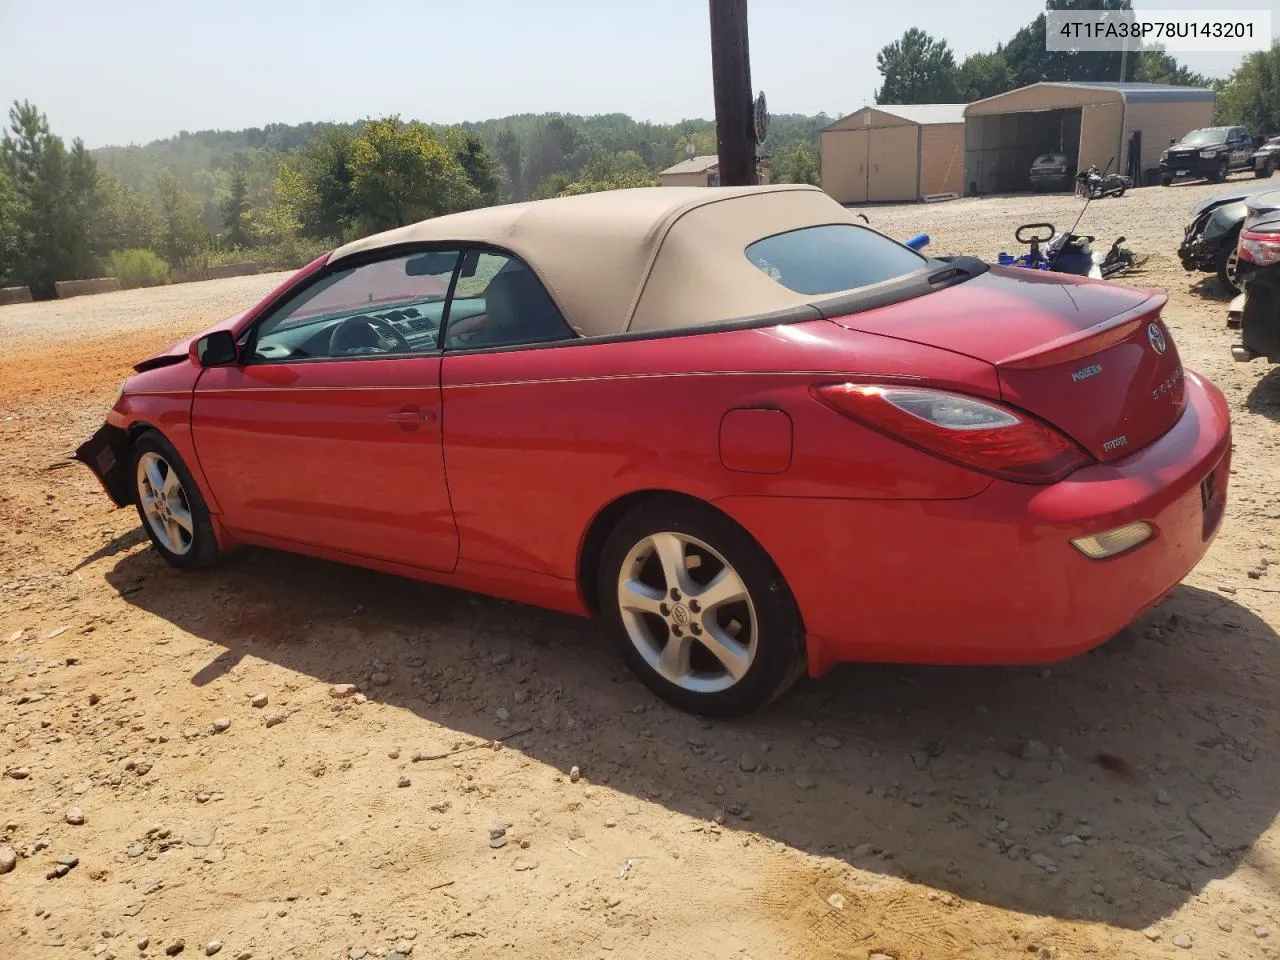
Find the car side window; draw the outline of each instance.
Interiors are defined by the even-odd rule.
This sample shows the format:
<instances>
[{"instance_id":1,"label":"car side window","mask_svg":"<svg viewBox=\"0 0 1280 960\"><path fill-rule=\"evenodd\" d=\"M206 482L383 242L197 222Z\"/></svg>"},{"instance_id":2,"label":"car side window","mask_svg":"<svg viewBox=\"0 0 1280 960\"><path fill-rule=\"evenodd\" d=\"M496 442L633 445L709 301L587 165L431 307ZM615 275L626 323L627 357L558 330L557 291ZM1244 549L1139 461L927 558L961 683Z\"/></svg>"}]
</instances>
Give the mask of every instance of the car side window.
<instances>
[{"instance_id":1,"label":"car side window","mask_svg":"<svg viewBox=\"0 0 1280 960\"><path fill-rule=\"evenodd\" d=\"M577 337L538 278L524 262L512 255L484 250L470 250L462 254L455 291L449 305L444 342L445 349L451 351L501 347L568 340Z\"/></svg>"},{"instance_id":2,"label":"car side window","mask_svg":"<svg viewBox=\"0 0 1280 960\"><path fill-rule=\"evenodd\" d=\"M436 351L449 292L460 257L459 250L419 252L363 263L325 274L270 311L250 333L248 361L254 363L325 359L348 359L366 356L410 355Z\"/></svg>"}]
</instances>

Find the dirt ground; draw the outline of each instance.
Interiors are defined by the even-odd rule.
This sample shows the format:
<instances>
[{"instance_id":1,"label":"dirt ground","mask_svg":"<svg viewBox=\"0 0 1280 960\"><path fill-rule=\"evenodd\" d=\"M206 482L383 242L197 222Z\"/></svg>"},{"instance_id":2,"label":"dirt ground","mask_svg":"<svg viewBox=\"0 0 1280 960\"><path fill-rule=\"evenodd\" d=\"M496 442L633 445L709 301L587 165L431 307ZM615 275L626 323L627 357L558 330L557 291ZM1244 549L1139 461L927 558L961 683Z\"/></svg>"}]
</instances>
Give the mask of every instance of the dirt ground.
<instances>
[{"instance_id":1,"label":"dirt ground","mask_svg":"<svg viewBox=\"0 0 1280 960\"><path fill-rule=\"evenodd\" d=\"M254 277L0 309L0 872L0 947L3 958L162 956L177 949L239 958L420 957L475 958L986 958L1275 957L1280 951L1280 572L1280 369L1231 362L1223 291L1182 271L1173 255L1189 205L1221 188L1183 184L1093 203L1080 229L1108 241L1120 232L1152 260L1136 282L1169 290L1168 320L1186 364L1218 382L1233 403L1236 449L1227 520L1209 556L1170 597L1110 646L1050 668L950 669L850 666L800 686L777 707L744 721L709 723L662 706L628 675L593 623L294 556L251 550L216 571L182 576L146 547L134 512L112 510L89 472L61 458L98 425L131 361L252 302L279 279ZM900 237L926 229L937 252L971 252L992 259L1020 220L1074 220L1077 200L1019 197L868 210L874 224Z\"/></svg>"}]
</instances>

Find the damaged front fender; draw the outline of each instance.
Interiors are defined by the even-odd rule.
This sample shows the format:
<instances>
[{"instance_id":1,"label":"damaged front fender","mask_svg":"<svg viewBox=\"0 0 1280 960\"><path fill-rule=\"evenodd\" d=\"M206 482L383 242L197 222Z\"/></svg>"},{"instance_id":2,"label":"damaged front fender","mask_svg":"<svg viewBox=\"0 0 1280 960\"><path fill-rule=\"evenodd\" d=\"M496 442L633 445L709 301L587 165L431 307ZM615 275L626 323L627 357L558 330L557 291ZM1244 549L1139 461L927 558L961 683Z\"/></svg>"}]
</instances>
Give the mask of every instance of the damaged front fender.
<instances>
[{"instance_id":1,"label":"damaged front fender","mask_svg":"<svg viewBox=\"0 0 1280 960\"><path fill-rule=\"evenodd\" d=\"M129 437L126 431L110 424L105 424L76 449L71 458L86 465L96 476L109 497L117 507L124 507L135 503L134 487L130 477Z\"/></svg>"}]
</instances>

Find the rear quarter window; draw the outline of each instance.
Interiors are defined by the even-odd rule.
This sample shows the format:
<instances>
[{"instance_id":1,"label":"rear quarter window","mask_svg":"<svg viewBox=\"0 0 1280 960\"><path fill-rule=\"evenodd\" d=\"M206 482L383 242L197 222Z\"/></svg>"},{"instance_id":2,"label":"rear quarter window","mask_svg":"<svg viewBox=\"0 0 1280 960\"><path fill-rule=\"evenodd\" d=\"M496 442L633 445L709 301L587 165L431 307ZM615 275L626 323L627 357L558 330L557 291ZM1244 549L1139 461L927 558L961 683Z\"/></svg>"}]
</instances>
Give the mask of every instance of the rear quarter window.
<instances>
[{"instance_id":1,"label":"rear quarter window","mask_svg":"<svg viewBox=\"0 0 1280 960\"><path fill-rule=\"evenodd\" d=\"M920 254L873 231L853 224L831 224L797 229L762 239L747 246L744 253L756 267L790 290L807 295L829 294L852 290L901 277L923 268L928 261Z\"/></svg>"}]
</instances>

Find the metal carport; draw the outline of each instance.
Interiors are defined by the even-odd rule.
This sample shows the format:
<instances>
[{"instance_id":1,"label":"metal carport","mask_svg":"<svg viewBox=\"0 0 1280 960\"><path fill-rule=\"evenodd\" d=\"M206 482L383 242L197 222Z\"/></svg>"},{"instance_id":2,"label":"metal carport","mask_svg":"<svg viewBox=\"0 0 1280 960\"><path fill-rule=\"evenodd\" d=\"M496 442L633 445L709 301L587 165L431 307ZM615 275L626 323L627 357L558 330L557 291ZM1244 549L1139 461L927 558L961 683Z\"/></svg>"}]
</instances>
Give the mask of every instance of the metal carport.
<instances>
[{"instance_id":1,"label":"metal carport","mask_svg":"<svg viewBox=\"0 0 1280 960\"><path fill-rule=\"evenodd\" d=\"M1147 181L1169 139L1213 123L1215 93L1209 89L1145 83L1086 82L1040 82L970 104L965 109L965 193L974 195L1029 190L1029 169L1036 155L1063 151L1081 170L1092 164L1131 175L1139 186Z\"/></svg>"}]
</instances>

